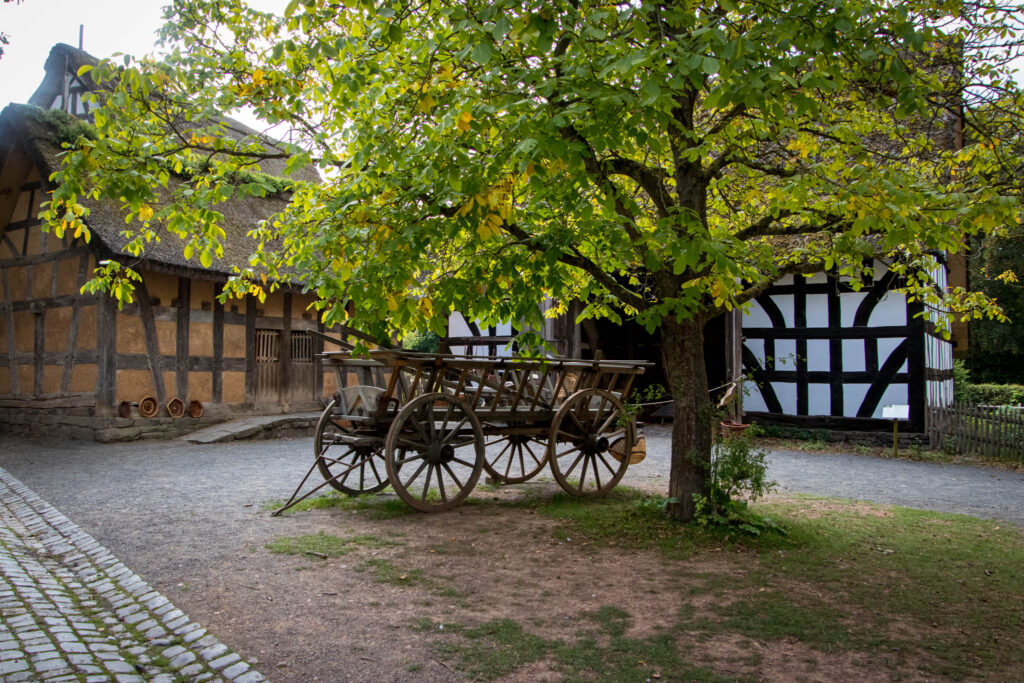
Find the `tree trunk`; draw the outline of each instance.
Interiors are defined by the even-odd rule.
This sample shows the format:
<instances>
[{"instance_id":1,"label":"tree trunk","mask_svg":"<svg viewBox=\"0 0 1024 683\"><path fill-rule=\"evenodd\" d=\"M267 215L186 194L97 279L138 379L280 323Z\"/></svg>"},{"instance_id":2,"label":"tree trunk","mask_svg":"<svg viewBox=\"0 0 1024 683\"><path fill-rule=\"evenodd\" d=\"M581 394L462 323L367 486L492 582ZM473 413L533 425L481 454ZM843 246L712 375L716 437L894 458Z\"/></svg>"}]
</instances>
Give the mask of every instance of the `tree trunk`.
<instances>
[{"instance_id":1,"label":"tree trunk","mask_svg":"<svg viewBox=\"0 0 1024 683\"><path fill-rule=\"evenodd\" d=\"M662 322L661 331L663 363L674 405L669 496L677 501L669 508L674 517L683 522L691 520L695 514L694 495L704 491L706 474L710 464L712 441L712 406L709 400L703 345L703 321L695 320L681 321L669 316Z\"/></svg>"}]
</instances>

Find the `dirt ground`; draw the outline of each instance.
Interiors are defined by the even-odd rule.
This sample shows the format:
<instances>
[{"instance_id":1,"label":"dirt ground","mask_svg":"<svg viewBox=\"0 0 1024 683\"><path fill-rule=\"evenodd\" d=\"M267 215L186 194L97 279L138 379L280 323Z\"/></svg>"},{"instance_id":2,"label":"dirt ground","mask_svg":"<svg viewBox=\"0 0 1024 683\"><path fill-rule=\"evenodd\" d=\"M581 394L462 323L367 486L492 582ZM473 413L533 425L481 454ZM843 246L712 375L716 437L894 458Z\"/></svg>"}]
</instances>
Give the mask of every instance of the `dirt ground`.
<instances>
[{"instance_id":1,"label":"dirt ground","mask_svg":"<svg viewBox=\"0 0 1024 683\"><path fill-rule=\"evenodd\" d=\"M717 617L730 601L750 599L752 556L744 550L705 551L683 560L668 560L662 553L601 547L565 532L566 524L529 508L500 504L520 495L549 495L559 489L549 477L500 490L479 485L466 505L446 513L378 517L372 510L314 509L271 518L264 505L288 496L309 465L310 443L303 439L207 446L157 442L106 445L0 439L0 464L88 531L178 606L245 657L258 659L258 668L273 681L465 680L484 676L482 667L467 667L465 654L491 641L499 651L509 639L540 637L569 646L594 638L599 657L622 659L635 653L615 652L594 615L625 610L624 636L638 640L666 638L682 663L672 671L704 667L708 678L752 680L936 680L922 654L892 651L892 639L873 651L815 649L802 640L703 628L697 622ZM771 473L782 489L828 495L947 509L953 495L993 503L980 514L1002 517L1005 508L1019 517L1021 474L854 456L773 455ZM686 680L634 656L629 677L589 669L585 647L581 666L566 667L566 651L490 667L512 681L558 680L572 670L594 680ZM623 484L658 494L666 492L667 439L648 432L648 459L631 470ZM276 539L322 533L348 541L339 557L275 554L265 547ZM805 604L825 598L806 595L813 581L770 589ZM471 629L501 621L522 630L482 637ZM865 506L864 515L878 514L878 507ZM843 618L857 618L843 604ZM809 518L823 511L806 509Z\"/></svg>"},{"instance_id":2,"label":"dirt ground","mask_svg":"<svg viewBox=\"0 0 1024 683\"><path fill-rule=\"evenodd\" d=\"M706 553L696 561L668 561L657 551L641 552L592 547L585 539L566 537L559 522L529 509L487 503L518 495L514 488L485 495L483 504L468 505L442 515L410 514L382 520L363 510L308 510L289 515L288 535L323 533L355 540L349 553L324 560L314 554L278 555L259 545L247 546L245 554L194 573L191 581L164 589L173 602L190 613L202 613L204 625L240 651L258 659L260 669L274 681L466 680L456 661L439 655L449 631L509 618L541 638L569 640L579 637L588 615L608 606L624 608L632 617L625 636L643 638L676 626L683 612L699 618L721 606L720 600L694 588L705 575L725 576L742 569L742 552ZM796 641L763 642L736 635L709 639L684 627L677 636L681 651L693 653L691 665L705 667L725 679L831 681L889 680L895 673L891 663L864 653L825 654ZM561 680L561 674L550 661L533 662L499 679L514 681ZM913 661L898 667L901 677L917 678ZM648 680L663 676L652 666ZM553 484L541 484L537 485L553 492Z\"/></svg>"}]
</instances>

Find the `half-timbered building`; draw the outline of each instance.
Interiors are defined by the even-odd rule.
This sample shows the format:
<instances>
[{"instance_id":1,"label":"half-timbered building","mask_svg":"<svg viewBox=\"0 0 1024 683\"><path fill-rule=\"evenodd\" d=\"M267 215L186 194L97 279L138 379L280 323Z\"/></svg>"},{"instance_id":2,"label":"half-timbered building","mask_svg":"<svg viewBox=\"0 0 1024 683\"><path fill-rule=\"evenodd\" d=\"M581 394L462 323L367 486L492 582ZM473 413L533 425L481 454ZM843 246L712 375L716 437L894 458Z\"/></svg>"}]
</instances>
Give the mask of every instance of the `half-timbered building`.
<instances>
[{"instance_id":1,"label":"half-timbered building","mask_svg":"<svg viewBox=\"0 0 1024 683\"><path fill-rule=\"evenodd\" d=\"M168 435L193 429L205 422L241 414L295 412L320 408L320 396L333 391L333 372L325 374L317 356L324 344L311 332L322 328L309 308L311 297L286 284L261 302L254 298L221 302L218 296L234 265L244 265L254 246L246 232L285 205L283 195L237 200L225 207L225 258L206 268L185 257L177 239L152 243L141 260L130 255L121 232L125 223L122 208L111 202L94 202L87 222L92 241L66 234L61 239L43 229L37 214L51 189L49 177L58 167L62 141L75 126L74 116L89 117L81 94L93 86L87 76L77 77L80 65L96 61L84 52L58 44L46 64L46 78L28 105L9 105L0 117L0 427L25 433L65 433L81 438L115 440ZM82 287L103 259L120 259L142 275L133 301L120 308L109 296L83 293ZM282 175L283 163L270 161L260 169L271 175ZM240 123L224 119L242 134L252 133Z\"/></svg>"},{"instance_id":2,"label":"half-timbered building","mask_svg":"<svg viewBox=\"0 0 1024 683\"><path fill-rule=\"evenodd\" d=\"M857 287L826 274L785 276L755 300L742 316L742 368L753 381L744 384L742 404L746 419L833 429L890 429L892 421L883 417L884 406L907 406L906 429L924 431L927 406L948 406L952 401L952 344L938 332L936 311L926 311L920 301L911 302L898 291L899 277L881 261L874 261L871 278ZM939 286L945 286L946 270L937 263L933 275Z\"/></svg>"}]
</instances>

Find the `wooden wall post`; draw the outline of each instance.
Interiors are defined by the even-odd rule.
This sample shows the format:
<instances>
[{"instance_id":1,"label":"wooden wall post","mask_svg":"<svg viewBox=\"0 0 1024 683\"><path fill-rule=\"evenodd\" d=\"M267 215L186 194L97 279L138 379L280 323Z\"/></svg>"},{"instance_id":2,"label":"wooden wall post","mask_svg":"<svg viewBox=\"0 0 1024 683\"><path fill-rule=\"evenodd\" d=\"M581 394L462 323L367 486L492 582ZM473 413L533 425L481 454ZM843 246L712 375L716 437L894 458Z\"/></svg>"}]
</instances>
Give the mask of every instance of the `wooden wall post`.
<instances>
[{"instance_id":1,"label":"wooden wall post","mask_svg":"<svg viewBox=\"0 0 1024 683\"><path fill-rule=\"evenodd\" d=\"M16 353L15 331L12 300L10 292L10 277L8 268L1 268L0 272L4 294L3 306L4 312L4 319L7 329L6 339L11 393L15 395L20 395L18 366Z\"/></svg>"},{"instance_id":2,"label":"wooden wall post","mask_svg":"<svg viewBox=\"0 0 1024 683\"><path fill-rule=\"evenodd\" d=\"M33 346L34 364L33 394L39 397L43 392L44 359L45 339L45 309L42 304L38 302L34 302L31 306L34 322L34 348Z\"/></svg>"},{"instance_id":3,"label":"wooden wall post","mask_svg":"<svg viewBox=\"0 0 1024 683\"><path fill-rule=\"evenodd\" d=\"M178 277L178 302L176 324L176 396L184 402L188 403L189 355L190 327L191 280L184 277Z\"/></svg>"},{"instance_id":4,"label":"wooden wall post","mask_svg":"<svg viewBox=\"0 0 1024 683\"><path fill-rule=\"evenodd\" d=\"M283 403L289 401L291 394L290 380L291 370L291 361L292 297L292 293L283 293L283 311L282 328L280 334L279 359L279 401Z\"/></svg>"},{"instance_id":5,"label":"wooden wall post","mask_svg":"<svg viewBox=\"0 0 1024 683\"><path fill-rule=\"evenodd\" d=\"M255 398L256 372L256 307L257 299L251 295L246 295L245 300L246 309L245 316L245 342L246 346L245 369L245 400L250 403L254 402Z\"/></svg>"},{"instance_id":6,"label":"wooden wall post","mask_svg":"<svg viewBox=\"0 0 1024 683\"><path fill-rule=\"evenodd\" d=\"M154 393L159 404L163 405L167 401L163 372L163 359L160 351L151 300L144 278L137 287L138 310L143 329L148 366L150 370ZM141 395L136 398L142 399Z\"/></svg>"},{"instance_id":7,"label":"wooden wall post","mask_svg":"<svg viewBox=\"0 0 1024 683\"><path fill-rule=\"evenodd\" d=\"M112 414L114 405L117 364L116 346L117 340L117 315L116 302L112 297L102 294L97 298L97 360L96 415L105 416Z\"/></svg>"},{"instance_id":8,"label":"wooden wall post","mask_svg":"<svg viewBox=\"0 0 1024 683\"><path fill-rule=\"evenodd\" d=\"M214 286L213 313L213 353L211 373L212 399L214 403L221 403L223 394L223 355L224 333L224 306L219 298L223 290L223 284L215 281Z\"/></svg>"},{"instance_id":9,"label":"wooden wall post","mask_svg":"<svg viewBox=\"0 0 1024 683\"><path fill-rule=\"evenodd\" d=\"M86 296L80 292L87 279L89 262L89 256L88 252L83 252L79 258L79 266L76 281L77 285L70 324L68 343L62 375L60 392L66 395L69 391L75 362L78 332L81 316L83 301ZM54 271L58 270L55 266Z\"/></svg>"},{"instance_id":10,"label":"wooden wall post","mask_svg":"<svg viewBox=\"0 0 1024 683\"><path fill-rule=\"evenodd\" d=\"M324 340L318 336L314 336L312 342L312 346L314 370L314 393L313 400L319 401L322 397L324 388L324 382L323 378L324 368L323 360L321 355L324 351ZM317 313L317 331L322 334L326 331L323 323L319 317L319 313Z\"/></svg>"}]
</instances>

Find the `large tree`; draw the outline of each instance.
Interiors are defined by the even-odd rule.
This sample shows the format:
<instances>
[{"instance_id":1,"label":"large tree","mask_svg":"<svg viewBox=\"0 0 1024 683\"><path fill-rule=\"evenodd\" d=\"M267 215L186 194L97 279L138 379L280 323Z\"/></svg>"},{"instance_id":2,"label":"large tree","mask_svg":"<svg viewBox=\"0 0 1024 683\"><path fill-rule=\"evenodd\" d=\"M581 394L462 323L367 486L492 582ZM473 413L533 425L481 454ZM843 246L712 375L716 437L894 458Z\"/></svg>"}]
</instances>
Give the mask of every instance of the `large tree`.
<instances>
[{"instance_id":1,"label":"large tree","mask_svg":"<svg viewBox=\"0 0 1024 683\"><path fill-rule=\"evenodd\" d=\"M205 263L218 255L218 203L238 193L264 193L268 186L243 173L268 156L288 156L291 164L318 163L325 182L293 185L290 207L257 231L264 247L232 284L234 292L256 292L282 274L300 274L321 299L325 323L343 322L383 339L394 330L443 329L449 309L483 320L540 323L542 299L560 313L575 299L586 303L583 315L633 319L660 335L675 413L670 493L680 520L693 516L693 494L702 490L711 447L711 418L702 341L705 323L756 296L783 274L827 270L856 282L875 257L892 259L910 294L940 304L925 271L932 252L963 249L966 237L1006 223L1019 207L1013 194L986 180L1005 159L987 131L1019 113L1019 96L1003 62L1015 52L1015 8L991 2L821 0L733 0L672 2L563 0L292 0L282 17L253 11L240 0L173 0L164 32L166 58L103 66L94 76L107 87L92 136L68 154L50 215L56 229L80 229L89 196L122 199L139 252L163 229L179 234ZM254 110L288 145L228 133L218 115L243 106ZM987 309L982 299L957 295L944 302L970 315ZM106 263L103 286L125 293L122 267ZM189 180L171 197L163 190L171 173Z\"/></svg>"}]
</instances>

